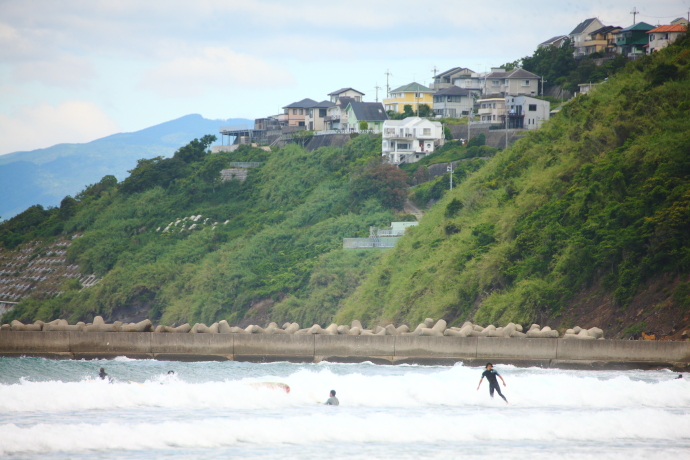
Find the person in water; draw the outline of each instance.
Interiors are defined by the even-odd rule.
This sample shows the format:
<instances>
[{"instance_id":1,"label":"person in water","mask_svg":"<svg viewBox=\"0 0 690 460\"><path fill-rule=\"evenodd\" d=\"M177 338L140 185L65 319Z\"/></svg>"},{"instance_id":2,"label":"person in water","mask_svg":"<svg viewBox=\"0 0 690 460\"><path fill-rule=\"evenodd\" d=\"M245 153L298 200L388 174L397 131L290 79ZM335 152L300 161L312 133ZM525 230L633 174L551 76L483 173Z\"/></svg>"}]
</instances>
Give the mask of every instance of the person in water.
<instances>
[{"instance_id":1,"label":"person in water","mask_svg":"<svg viewBox=\"0 0 690 460\"><path fill-rule=\"evenodd\" d=\"M100 368L99 377L102 381L103 380L109 379L109 377L107 373L105 372L104 368Z\"/></svg>"},{"instance_id":2,"label":"person in water","mask_svg":"<svg viewBox=\"0 0 690 460\"><path fill-rule=\"evenodd\" d=\"M489 384L490 395L493 399L495 390L503 400L508 404L508 402L504 395L501 392L500 387L497 381L497 377L500 378L505 388L506 384L502 377L497 371L493 370L493 365L487 362L486 369L482 374L477 390L478 391L485 376Z\"/></svg>"},{"instance_id":3,"label":"person in water","mask_svg":"<svg viewBox=\"0 0 690 460\"><path fill-rule=\"evenodd\" d=\"M339 405L339 401L336 397L336 392L335 390L331 390L330 392L330 396L325 403L325 405L332 405L337 406Z\"/></svg>"}]
</instances>

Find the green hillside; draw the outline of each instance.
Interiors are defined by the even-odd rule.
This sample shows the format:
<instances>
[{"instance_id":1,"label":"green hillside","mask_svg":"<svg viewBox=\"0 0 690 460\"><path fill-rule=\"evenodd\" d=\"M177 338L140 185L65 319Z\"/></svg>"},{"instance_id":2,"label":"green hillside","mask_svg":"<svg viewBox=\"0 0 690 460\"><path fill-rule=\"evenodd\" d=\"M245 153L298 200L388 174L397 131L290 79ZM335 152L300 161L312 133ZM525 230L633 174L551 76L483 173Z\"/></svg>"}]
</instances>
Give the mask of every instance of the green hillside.
<instances>
[{"instance_id":1,"label":"green hillside","mask_svg":"<svg viewBox=\"0 0 690 460\"><path fill-rule=\"evenodd\" d=\"M673 334L678 323L687 325L690 308L690 96L690 39L682 44L630 63L620 74L600 86L592 95L580 96L565 106L555 119L498 154L435 205L416 228L392 251L386 254L337 315L336 320L405 321L415 324L426 317L442 317L458 323L467 319L496 324L538 322L569 326L574 320L600 321L600 326L625 334L658 328L657 333Z\"/></svg>"},{"instance_id":2,"label":"green hillside","mask_svg":"<svg viewBox=\"0 0 690 460\"><path fill-rule=\"evenodd\" d=\"M47 211L34 207L0 225L0 239L5 247L13 247L38 238L44 244L61 234L84 234L69 246L68 262L79 264L81 272L104 277L96 286L82 290L68 284L59 297L26 299L2 319L88 318L98 314L114 318L136 305L150 311L149 317L167 323L190 321L212 322L219 317L235 323L252 318L288 318L306 322L324 322L331 318L381 252L342 252L342 237L366 236L370 225L388 225L402 202L394 202L366 184L377 178L393 193L405 195L406 183L394 166L380 166L381 137L359 136L343 148L323 148L310 153L294 145L270 152L245 146L232 153L209 154L206 149L214 137L207 136L179 149L172 158L142 159L123 183L109 175L74 198L65 198L60 207ZM221 184L219 172L232 161L262 162L261 166L251 169L246 181L231 180ZM194 224L188 218L201 214ZM274 302L281 300L280 307L272 308Z\"/></svg>"}]
</instances>

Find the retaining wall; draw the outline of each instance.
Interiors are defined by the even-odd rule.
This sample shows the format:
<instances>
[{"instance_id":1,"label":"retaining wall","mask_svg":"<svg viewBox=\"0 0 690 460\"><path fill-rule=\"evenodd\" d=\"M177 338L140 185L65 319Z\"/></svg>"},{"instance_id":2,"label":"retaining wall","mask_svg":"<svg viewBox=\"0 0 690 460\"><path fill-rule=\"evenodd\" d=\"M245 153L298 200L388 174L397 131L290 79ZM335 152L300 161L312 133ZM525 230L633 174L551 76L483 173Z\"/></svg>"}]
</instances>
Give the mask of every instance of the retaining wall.
<instances>
[{"instance_id":1,"label":"retaining wall","mask_svg":"<svg viewBox=\"0 0 690 460\"><path fill-rule=\"evenodd\" d=\"M420 364L453 364L459 361L469 365L484 365L487 361L524 366L587 369L633 369L670 368L678 370L690 370L690 342L599 340L529 339L472 337L384 336L227 334L207 334L75 332L24 332L13 331L0 333L0 356L8 357L31 356L61 359L108 359L120 356L149 359L191 361L228 360L255 362L287 361L294 362L356 362L369 361L385 364L413 363Z\"/></svg>"}]
</instances>

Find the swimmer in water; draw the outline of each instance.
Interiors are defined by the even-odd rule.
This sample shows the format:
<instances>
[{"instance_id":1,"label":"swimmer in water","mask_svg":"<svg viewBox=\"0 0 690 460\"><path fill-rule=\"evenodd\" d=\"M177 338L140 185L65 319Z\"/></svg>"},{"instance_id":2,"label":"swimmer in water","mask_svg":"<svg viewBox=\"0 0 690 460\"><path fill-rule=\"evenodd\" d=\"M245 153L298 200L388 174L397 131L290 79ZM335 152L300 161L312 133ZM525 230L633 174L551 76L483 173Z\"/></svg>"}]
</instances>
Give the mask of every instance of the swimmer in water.
<instances>
[{"instance_id":1,"label":"swimmer in water","mask_svg":"<svg viewBox=\"0 0 690 460\"><path fill-rule=\"evenodd\" d=\"M99 377L101 380L105 380L108 379L109 381L109 377L108 375L105 371L104 368L100 368Z\"/></svg>"},{"instance_id":2,"label":"swimmer in water","mask_svg":"<svg viewBox=\"0 0 690 460\"><path fill-rule=\"evenodd\" d=\"M494 391L496 391L503 400L508 404L508 402L504 395L502 395L498 382L496 377L500 378L505 388L506 384L504 380L497 371L493 370L493 365L487 362L486 369L482 374L477 390L478 391L485 376L489 383L490 395L492 399L494 396Z\"/></svg>"},{"instance_id":3,"label":"swimmer in water","mask_svg":"<svg viewBox=\"0 0 690 460\"><path fill-rule=\"evenodd\" d=\"M331 390L330 392L330 396L325 403L325 405L332 405L337 406L339 405L339 401L336 397L336 392L335 390Z\"/></svg>"}]
</instances>

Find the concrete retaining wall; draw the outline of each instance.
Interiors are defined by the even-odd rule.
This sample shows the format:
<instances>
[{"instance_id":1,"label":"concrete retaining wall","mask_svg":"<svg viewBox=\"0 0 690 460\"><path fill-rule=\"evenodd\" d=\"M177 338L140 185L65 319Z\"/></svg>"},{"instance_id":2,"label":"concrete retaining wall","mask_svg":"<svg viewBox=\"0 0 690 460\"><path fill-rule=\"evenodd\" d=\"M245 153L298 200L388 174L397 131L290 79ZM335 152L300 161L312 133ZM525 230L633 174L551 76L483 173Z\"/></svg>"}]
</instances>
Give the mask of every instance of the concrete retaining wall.
<instances>
[{"instance_id":1,"label":"concrete retaining wall","mask_svg":"<svg viewBox=\"0 0 690 460\"><path fill-rule=\"evenodd\" d=\"M0 356L31 356L61 359L109 359L118 356L137 358L190 361L229 360L256 362L286 361L295 362L356 362L369 361L386 364L410 363L427 364L450 364L461 362L470 365L482 365L488 362L531 366L586 369L653 368L665 367L680 370L690 370L690 342L595 340L530 339L467 337L391 336L224 334L114 333L100 332L5 332L0 333Z\"/></svg>"}]
</instances>

